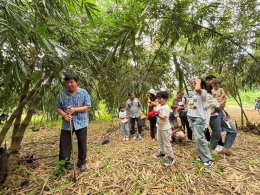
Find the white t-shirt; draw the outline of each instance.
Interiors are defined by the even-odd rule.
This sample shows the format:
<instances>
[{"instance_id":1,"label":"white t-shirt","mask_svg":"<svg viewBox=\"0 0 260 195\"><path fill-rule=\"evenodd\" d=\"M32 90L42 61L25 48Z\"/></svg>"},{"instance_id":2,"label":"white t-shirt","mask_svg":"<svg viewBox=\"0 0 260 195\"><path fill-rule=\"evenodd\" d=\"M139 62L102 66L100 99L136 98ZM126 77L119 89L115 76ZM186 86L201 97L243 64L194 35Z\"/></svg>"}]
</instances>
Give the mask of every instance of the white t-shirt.
<instances>
[{"instance_id":1,"label":"white t-shirt","mask_svg":"<svg viewBox=\"0 0 260 195\"><path fill-rule=\"evenodd\" d=\"M163 120L158 117L157 118L157 125L156 125L159 131L160 130L167 130L171 129L171 125L169 120L169 116L171 111L168 105L167 104L163 105L161 105L159 104L156 108L156 109L159 113L159 115L164 116L166 116L166 119Z\"/></svg>"},{"instance_id":2,"label":"white t-shirt","mask_svg":"<svg viewBox=\"0 0 260 195\"><path fill-rule=\"evenodd\" d=\"M187 98L183 97L179 99L178 100L178 104L179 106L183 106L184 107L184 111L187 111L186 99Z\"/></svg>"},{"instance_id":3,"label":"white t-shirt","mask_svg":"<svg viewBox=\"0 0 260 195\"><path fill-rule=\"evenodd\" d=\"M210 94L208 92L205 105L206 111L206 127L209 127L210 119L211 116L215 109L220 107L220 105L216 98L215 98ZM215 113L215 116L219 114L217 113Z\"/></svg>"},{"instance_id":4,"label":"white t-shirt","mask_svg":"<svg viewBox=\"0 0 260 195\"><path fill-rule=\"evenodd\" d=\"M119 113L119 118L120 118L122 123L124 123L128 122L128 118L124 118L128 116L127 115L126 111L122 112L121 110Z\"/></svg>"},{"instance_id":5,"label":"white t-shirt","mask_svg":"<svg viewBox=\"0 0 260 195\"><path fill-rule=\"evenodd\" d=\"M203 89L202 88L201 94L197 94L195 91L195 93L192 97L188 98L188 110L187 115L193 117L199 117L203 119L206 119L206 111L205 106L207 94L207 91Z\"/></svg>"}]
</instances>

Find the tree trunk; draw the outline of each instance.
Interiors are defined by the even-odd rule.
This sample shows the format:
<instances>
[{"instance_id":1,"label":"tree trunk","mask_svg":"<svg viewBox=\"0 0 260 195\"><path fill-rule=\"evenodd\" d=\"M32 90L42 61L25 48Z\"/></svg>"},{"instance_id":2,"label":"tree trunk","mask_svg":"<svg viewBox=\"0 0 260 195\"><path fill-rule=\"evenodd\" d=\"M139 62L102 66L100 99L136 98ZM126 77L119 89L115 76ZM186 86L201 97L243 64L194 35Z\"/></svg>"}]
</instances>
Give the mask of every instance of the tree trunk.
<instances>
[{"instance_id":1,"label":"tree trunk","mask_svg":"<svg viewBox=\"0 0 260 195\"><path fill-rule=\"evenodd\" d=\"M31 58L31 62L29 67L30 73L30 77L29 75L26 79L22 90L22 94L20 98L19 104L24 100L29 90L29 89L32 79L31 75L33 74L36 63L37 56L37 52L34 46L30 45L29 46L29 50ZM14 137L18 130L20 126L23 111L25 104L19 111L15 120L12 134L12 138Z\"/></svg>"},{"instance_id":2,"label":"tree trunk","mask_svg":"<svg viewBox=\"0 0 260 195\"><path fill-rule=\"evenodd\" d=\"M14 125L12 134L12 138L14 137L18 130L20 126L20 125L23 111L25 104L18 112L17 117L16 117ZM24 85L22 92L22 96L21 96L19 104L25 99L27 92L28 94L30 83L31 83L31 79L27 78Z\"/></svg>"},{"instance_id":3,"label":"tree trunk","mask_svg":"<svg viewBox=\"0 0 260 195\"><path fill-rule=\"evenodd\" d=\"M245 125L244 124L244 120L243 122L244 118L244 116L248 124L249 120L243 108L243 106L242 101L239 101L235 96L231 94L234 99L240 108L241 112L241 126Z\"/></svg>"},{"instance_id":4,"label":"tree trunk","mask_svg":"<svg viewBox=\"0 0 260 195\"><path fill-rule=\"evenodd\" d=\"M178 90L181 91L183 90L184 76L183 69L182 71L181 66L177 59L177 57L173 52L173 59L175 66L175 73L177 80L178 78L179 87L178 85Z\"/></svg>"},{"instance_id":5,"label":"tree trunk","mask_svg":"<svg viewBox=\"0 0 260 195\"><path fill-rule=\"evenodd\" d=\"M242 107L240 107L241 111L241 125L243 128L244 124L244 119L242 109Z\"/></svg>"},{"instance_id":6,"label":"tree trunk","mask_svg":"<svg viewBox=\"0 0 260 195\"><path fill-rule=\"evenodd\" d=\"M28 110L25 118L18 129L16 134L12 138L10 150L11 153L15 153L18 152L20 146L23 138L24 136L25 131L29 124L31 120L33 115L38 107L41 101L42 96L40 95L43 93L41 93L37 95L37 96L31 104Z\"/></svg>"},{"instance_id":7,"label":"tree trunk","mask_svg":"<svg viewBox=\"0 0 260 195\"><path fill-rule=\"evenodd\" d=\"M184 87L188 97L189 97L189 92L187 84L185 80L182 82L184 83Z\"/></svg>"},{"instance_id":8,"label":"tree trunk","mask_svg":"<svg viewBox=\"0 0 260 195\"><path fill-rule=\"evenodd\" d=\"M250 121L249 120L243 108L243 104L240 94L238 86L236 82L236 78L234 75L234 81L235 91L236 95L234 97L235 100L238 104L241 110L241 126L244 126L244 115L247 123ZM238 99L235 97L236 96L238 97Z\"/></svg>"},{"instance_id":9,"label":"tree trunk","mask_svg":"<svg viewBox=\"0 0 260 195\"><path fill-rule=\"evenodd\" d=\"M231 94L239 106L241 111L241 126L244 126L244 117L245 117L247 124L249 121L249 120L243 108L243 103L240 95L239 88L237 84L237 80L236 79L237 75L234 74L233 77L233 82L232 82L234 89L233 93L231 93Z\"/></svg>"},{"instance_id":10,"label":"tree trunk","mask_svg":"<svg viewBox=\"0 0 260 195\"><path fill-rule=\"evenodd\" d=\"M18 152L22 141L24 136L25 131L31 121L33 115L38 107L41 103L42 96L44 95L44 88L50 86L51 83L54 77L50 76L45 83L41 86L41 90L40 91L36 96L32 102L28 110L25 118L21 124L17 132L13 138L11 142L10 152L12 153L16 153Z\"/></svg>"},{"instance_id":11,"label":"tree trunk","mask_svg":"<svg viewBox=\"0 0 260 195\"><path fill-rule=\"evenodd\" d=\"M5 124L0 133L0 146L1 146L3 142L6 135L10 128L13 123L13 121L17 118L19 113L21 109L22 108L28 103L31 98L32 100L32 98L39 89L41 85L45 78L45 76L42 77L44 78L42 78L38 81L34 87L27 95L24 99L18 106L11 115L8 120Z\"/></svg>"},{"instance_id":12,"label":"tree trunk","mask_svg":"<svg viewBox=\"0 0 260 195\"><path fill-rule=\"evenodd\" d=\"M241 114L242 117L241 117L243 120L245 116L246 122L247 123L249 123L249 120L243 108L243 103L241 99L241 97L239 91L238 92L237 91L239 100L240 104ZM243 121L243 126L244 124L244 120Z\"/></svg>"}]
</instances>

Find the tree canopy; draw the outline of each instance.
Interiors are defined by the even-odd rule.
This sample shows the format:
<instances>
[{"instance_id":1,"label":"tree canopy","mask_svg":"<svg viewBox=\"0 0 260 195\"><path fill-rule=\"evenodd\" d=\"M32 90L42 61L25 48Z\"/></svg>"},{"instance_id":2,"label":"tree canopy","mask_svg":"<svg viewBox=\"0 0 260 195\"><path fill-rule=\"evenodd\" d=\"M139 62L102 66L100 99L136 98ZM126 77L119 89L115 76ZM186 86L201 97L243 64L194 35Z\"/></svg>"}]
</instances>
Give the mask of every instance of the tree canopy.
<instances>
[{"instance_id":1,"label":"tree canopy","mask_svg":"<svg viewBox=\"0 0 260 195\"><path fill-rule=\"evenodd\" d=\"M258 87L260 67L259 63L260 59L259 45L260 41L260 12L259 0L225 0L220 2L196 0L101 0L90 1L81 0L1 0L0 8L0 107L5 112L13 113L0 133L0 144L13 123L13 139L21 143L24 132L36 110L46 113L51 118L55 118L55 100L58 93L62 88L62 73L67 72L73 72L79 76L81 85L89 91L96 108L100 101L104 101L109 111L113 112L124 101L129 91L135 91L143 102L149 88L159 89L164 88L168 90L189 89L191 79L195 76L203 77L209 74L214 74L223 79L224 84L242 107L242 103L239 99L239 89ZM16 150L20 146L16 144L10 147ZM26 118L21 118L24 112Z\"/></svg>"}]
</instances>

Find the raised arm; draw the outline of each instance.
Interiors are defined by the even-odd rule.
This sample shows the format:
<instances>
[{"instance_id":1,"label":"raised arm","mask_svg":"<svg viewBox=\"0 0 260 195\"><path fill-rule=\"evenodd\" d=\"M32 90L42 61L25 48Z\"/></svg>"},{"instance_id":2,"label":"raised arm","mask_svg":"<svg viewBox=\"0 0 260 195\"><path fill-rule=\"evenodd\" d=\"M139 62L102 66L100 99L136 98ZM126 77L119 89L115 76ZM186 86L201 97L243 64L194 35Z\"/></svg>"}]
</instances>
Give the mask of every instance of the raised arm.
<instances>
[{"instance_id":1,"label":"raised arm","mask_svg":"<svg viewBox=\"0 0 260 195\"><path fill-rule=\"evenodd\" d=\"M202 92L201 85L201 80L199 79L195 79L194 84L196 93L197 92L200 96Z\"/></svg>"},{"instance_id":2,"label":"raised arm","mask_svg":"<svg viewBox=\"0 0 260 195\"><path fill-rule=\"evenodd\" d=\"M157 106L158 104L157 98L155 101L151 101L149 97L148 98L148 106Z\"/></svg>"}]
</instances>

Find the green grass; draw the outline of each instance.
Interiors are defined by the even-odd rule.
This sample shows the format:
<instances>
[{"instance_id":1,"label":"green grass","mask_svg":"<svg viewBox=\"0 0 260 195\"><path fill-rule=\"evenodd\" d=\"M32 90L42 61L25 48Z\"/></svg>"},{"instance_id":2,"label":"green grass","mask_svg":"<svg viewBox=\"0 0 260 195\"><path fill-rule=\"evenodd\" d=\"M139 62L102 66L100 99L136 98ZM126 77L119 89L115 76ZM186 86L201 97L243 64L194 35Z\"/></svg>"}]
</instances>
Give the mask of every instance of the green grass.
<instances>
[{"instance_id":1,"label":"green grass","mask_svg":"<svg viewBox=\"0 0 260 195\"><path fill-rule=\"evenodd\" d=\"M183 178L182 174L181 173L177 171L175 174L175 178L177 182L182 182Z\"/></svg>"},{"instance_id":2,"label":"green grass","mask_svg":"<svg viewBox=\"0 0 260 195\"><path fill-rule=\"evenodd\" d=\"M241 98L244 105L244 106L248 106L253 107L255 103L256 98L260 96L260 91L247 91L249 92L242 91L241 93L240 91ZM229 95L227 104L230 105L237 105L236 101Z\"/></svg>"},{"instance_id":3,"label":"green grass","mask_svg":"<svg viewBox=\"0 0 260 195\"><path fill-rule=\"evenodd\" d=\"M220 174L218 175L223 175L225 171L225 168L223 167L218 167L216 171L216 173Z\"/></svg>"}]
</instances>

